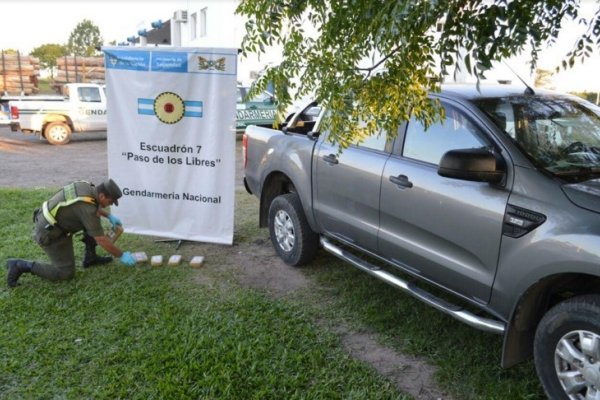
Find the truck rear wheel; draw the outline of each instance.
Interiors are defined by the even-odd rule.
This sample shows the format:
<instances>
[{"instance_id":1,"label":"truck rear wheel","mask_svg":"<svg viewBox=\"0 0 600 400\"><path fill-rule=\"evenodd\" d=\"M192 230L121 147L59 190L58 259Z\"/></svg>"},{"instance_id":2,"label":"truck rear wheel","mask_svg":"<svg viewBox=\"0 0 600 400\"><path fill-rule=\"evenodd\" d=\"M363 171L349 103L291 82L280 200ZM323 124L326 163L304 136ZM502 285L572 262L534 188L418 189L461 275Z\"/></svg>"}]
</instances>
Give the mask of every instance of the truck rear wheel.
<instances>
[{"instance_id":1,"label":"truck rear wheel","mask_svg":"<svg viewBox=\"0 0 600 400\"><path fill-rule=\"evenodd\" d=\"M71 136L71 129L68 124L60 121L52 122L47 125L44 130L44 136L48 141L50 143L54 145L63 145L69 143Z\"/></svg>"},{"instance_id":2,"label":"truck rear wheel","mask_svg":"<svg viewBox=\"0 0 600 400\"><path fill-rule=\"evenodd\" d=\"M311 230L306 219L299 197L296 193L288 193L275 198L271 204L269 210L269 222L268 222L271 240L276 251L286 264L293 266L301 266L313 260L318 250L319 244L319 238L317 234Z\"/></svg>"},{"instance_id":3,"label":"truck rear wheel","mask_svg":"<svg viewBox=\"0 0 600 400\"><path fill-rule=\"evenodd\" d=\"M536 369L547 396L552 399L585 399L600 398L600 295L586 295L573 298L560 303L546 313L537 327L534 344L534 355Z\"/></svg>"}]
</instances>

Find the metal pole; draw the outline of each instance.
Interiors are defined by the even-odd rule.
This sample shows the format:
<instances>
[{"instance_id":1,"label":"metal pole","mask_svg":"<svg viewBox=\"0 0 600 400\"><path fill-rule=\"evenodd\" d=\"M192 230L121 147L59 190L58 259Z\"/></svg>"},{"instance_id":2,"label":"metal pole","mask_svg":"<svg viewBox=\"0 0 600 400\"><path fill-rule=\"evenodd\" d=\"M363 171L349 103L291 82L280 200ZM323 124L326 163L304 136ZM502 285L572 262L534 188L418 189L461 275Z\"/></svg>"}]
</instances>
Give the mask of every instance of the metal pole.
<instances>
[{"instance_id":1,"label":"metal pole","mask_svg":"<svg viewBox=\"0 0 600 400\"><path fill-rule=\"evenodd\" d=\"M67 57L65 54L64 56L65 69L66 75L66 83L69 83L69 73Z\"/></svg>"},{"instance_id":2,"label":"metal pole","mask_svg":"<svg viewBox=\"0 0 600 400\"><path fill-rule=\"evenodd\" d=\"M75 81L76 83L80 83L80 79L78 69L77 61L77 57L78 56L74 55L75 74Z\"/></svg>"},{"instance_id":3,"label":"metal pole","mask_svg":"<svg viewBox=\"0 0 600 400\"><path fill-rule=\"evenodd\" d=\"M23 94L24 91L23 74L21 63L21 58L20 53L21 52L17 51L17 61L19 73L20 83L21 90L21 94Z\"/></svg>"},{"instance_id":4,"label":"metal pole","mask_svg":"<svg viewBox=\"0 0 600 400\"><path fill-rule=\"evenodd\" d=\"M5 54L3 50L2 50L1 54L2 62L3 83L3 89L6 93L6 81L7 77L6 73Z\"/></svg>"}]
</instances>

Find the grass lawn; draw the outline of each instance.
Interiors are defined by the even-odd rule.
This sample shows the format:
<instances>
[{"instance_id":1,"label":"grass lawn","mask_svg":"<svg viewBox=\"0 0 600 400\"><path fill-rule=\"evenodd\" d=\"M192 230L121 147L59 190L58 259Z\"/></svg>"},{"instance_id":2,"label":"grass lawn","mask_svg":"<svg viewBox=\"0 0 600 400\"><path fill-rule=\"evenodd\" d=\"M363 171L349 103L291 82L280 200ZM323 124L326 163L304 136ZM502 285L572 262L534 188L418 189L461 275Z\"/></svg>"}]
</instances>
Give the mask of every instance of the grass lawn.
<instances>
[{"instance_id":1,"label":"grass lawn","mask_svg":"<svg viewBox=\"0 0 600 400\"><path fill-rule=\"evenodd\" d=\"M242 287L227 271L231 247L204 244L197 247L184 245L181 253L200 250L212 267L195 270L185 266L175 268L125 267L116 262L104 267L77 271L74 281L54 284L26 275L20 288L9 290L0 282L0 398L187 399L397 399L408 398L366 364L351 358L333 328L342 323L358 331L375 332L388 347L425 358L438 367L437 381L457 399L543 399L531 362L506 371L500 367L501 337L474 330L323 253L303 273L313 282L308 289L278 300L258 290ZM0 263L4 266L7 257L47 258L31 239L31 212L53 191L0 189L0 238ZM243 245L266 239L269 233L257 228L257 200L239 191L236 202L235 243ZM121 247L150 254L173 254L173 245L154 242L154 238L125 234L118 240ZM75 239L76 253L81 258L84 245Z\"/></svg>"}]
</instances>

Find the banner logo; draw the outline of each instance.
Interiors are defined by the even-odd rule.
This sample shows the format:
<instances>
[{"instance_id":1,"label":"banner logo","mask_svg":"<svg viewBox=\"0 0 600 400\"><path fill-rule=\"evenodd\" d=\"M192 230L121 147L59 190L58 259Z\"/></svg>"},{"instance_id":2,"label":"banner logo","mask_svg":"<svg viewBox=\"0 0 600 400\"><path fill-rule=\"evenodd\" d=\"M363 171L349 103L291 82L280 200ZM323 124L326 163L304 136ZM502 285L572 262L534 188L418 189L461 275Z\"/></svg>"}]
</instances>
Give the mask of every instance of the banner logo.
<instances>
[{"instance_id":1,"label":"banner logo","mask_svg":"<svg viewBox=\"0 0 600 400\"><path fill-rule=\"evenodd\" d=\"M171 92L162 92L154 99L138 98L138 114L145 115L154 115L162 122L166 124L174 124L178 122L184 117L191 117L202 118L203 114L203 105L202 101L184 101L178 94Z\"/></svg>"},{"instance_id":2,"label":"banner logo","mask_svg":"<svg viewBox=\"0 0 600 400\"><path fill-rule=\"evenodd\" d=\"M215 60L210 60L202 56L198 56L198 66L199 70L207 70L205 71L212 70L225 71L225 64L226 60L224 56Z\"/></svg>"},{"instance_id":3,"label":"banner logo","mask_svg":"<svg viewBox=\"0 0 600 400\"><path fill-rule=\"evenodd\" d=\"M183 99L175 93L169 92L164 92L157 96L154 102L154 113L161 122L168 124L176 123L183 118L185 111L185 107Z\"/></svg>"}]
</instances>

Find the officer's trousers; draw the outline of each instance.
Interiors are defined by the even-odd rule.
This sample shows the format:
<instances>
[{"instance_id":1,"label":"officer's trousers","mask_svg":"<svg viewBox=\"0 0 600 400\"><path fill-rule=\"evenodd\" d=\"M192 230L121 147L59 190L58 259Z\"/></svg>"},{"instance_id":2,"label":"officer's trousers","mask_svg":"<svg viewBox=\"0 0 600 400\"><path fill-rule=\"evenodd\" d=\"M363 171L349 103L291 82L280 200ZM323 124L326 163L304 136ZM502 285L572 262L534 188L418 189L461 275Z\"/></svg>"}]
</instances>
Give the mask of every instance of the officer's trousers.
<instances>
[{"instance_id":1,"label":"officer's trousers","mask_svg":"<svg viewBox=\"0 0 600 400\"><path fill-rule=\"evenodd\" d=\"M50 264L34 261L32 268L32 274L51 281L62 281L72 279L75 274L75 260L72 236L66 234L57 227L53 227L49 226L42 213L38 211L34 218L33 238L48 256L50 260Z\"/></svg>"}]
</instances>

